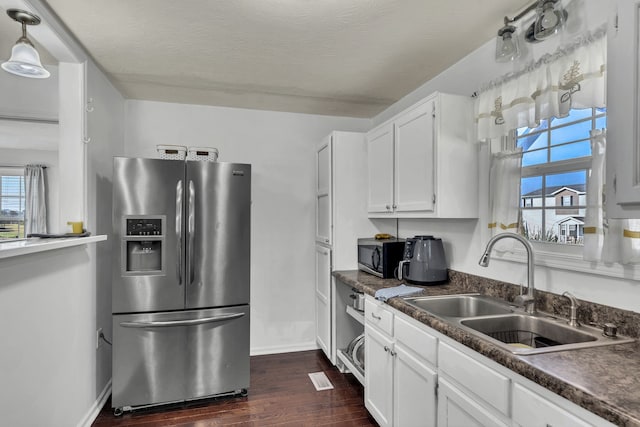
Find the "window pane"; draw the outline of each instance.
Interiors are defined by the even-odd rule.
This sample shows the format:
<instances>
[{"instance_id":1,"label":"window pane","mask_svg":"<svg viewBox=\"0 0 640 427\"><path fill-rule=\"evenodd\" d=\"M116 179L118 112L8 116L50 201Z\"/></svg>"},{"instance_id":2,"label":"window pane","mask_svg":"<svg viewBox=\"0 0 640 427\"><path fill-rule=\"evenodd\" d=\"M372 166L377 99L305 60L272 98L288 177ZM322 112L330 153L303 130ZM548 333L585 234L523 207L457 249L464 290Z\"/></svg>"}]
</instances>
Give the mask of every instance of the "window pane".
<instances>
[{"instance_id":1,"label":"window pane","mask_svg":"<svg viewBox=\"0 0 640 427\"><path fill-rule=\"evenodd\" d=\"M548 152L547 148L543 150L540 150L527 153L524 153L522 159L522 165L523 167L535 165L540 164L547 163Z\"/></svg>"},{"instance_id":2,"label":"window pane","mask_svg":"<svg viewBox=\"0 0 640 427\"><path fill-rule=\"evenodd\" d=\"M569 144L558 147L553 147L551 150L551 161L559 161L588 156L591 156L591 145L589 140L585 141Z\"/></svg>"},{"instance_id":3,"label":"window pane","mask_svg":"<svg viewBox=\"0 0 640 427\"><path fill-rule=\"evenodd\" d=\"M567 187L575 191L572 194L584 193L586 188L586 170L579 170L570 172L546 175L546 183L548 195L563 187Z\"/></svg>"},{"instance_id":4,"label":"window pane","mask_svg":"<svg viewBox=\"0 0 640 427\"><path fill-rule=\"evenodd\" d=\"M598 129L604 129L608 126L606 125L607 121L606 116L604 116L596 119L595 128Z\"/></svg>"},{"instance_id":5,"label":"window pane","mask_svg":"<svg viewBox=\"0 0 640 427\"><path fill-rule=\"evenodd\" d=\"M531 240L542 240L543 235L542 220L542 209L534 209L530 210L528 209L526 210L522 210L522 218L523 232L524 236Z\"/></svg>"},{"instance_id":6,"label":"window pane","mask_svg":"<svg viewBox=\"0 0 640 427\"><path fill-rule=\"evenodd\" d=\"M517 142L517 147L522 147L524 152L531 151L547 147L548 143L548 133L546 132L537 134L529 135L528 134L519 138Z\"/></svg>"},{"instance_id":7,"label":"window pane","mask_svg":"<svg viewBox=\"0 0 640 427\"><path fill-rule=\"evenodd\" d=\"M555 216L548 211L547 210L545 229L546 227L548 240L563 244L583 244L583 234L584 216L572 216L566 215L562 218Z\"/></svg>"},{"instance_id":8,"label":"window pane","mask_svg":"<svg viewBox=\"0 0 640 427\"><path fill-rule=\"evenodd\" d=\"M521 179L521 198L534 198L533 203L532 201L533 206L542 206L535 199L540 197L542 189L542 176L535 176L533 177L527 177Z\"/></svg>"},{"instance_id":9,"label":"window pane","mask_svg":"<svg viewBox=\"0 0 640 427\"><path fill-rule=\"evenodd\" d=\"M21 187L21 182L23 178L20 176L1 176L2 180L1 193L4 196L20 196L22 185Z\"/></svg>"},{"instance_id":10,"label":"window pane","mask_svg":"<svg viewBox=\"0 0 640 427\"><path fill-rule=\"evenodd\" d=\"M592 115L592 111L591 107L586 109L574 109L570 110L569 115L565 117L561 118L552 118L551 126L553 127L591 117Z\"/></svg>"},{"instance_id":11,"label":"window pane","mask_svg":"<svg viewBox=\"0 0 640 427\"><path fill-rule=\"evenodd\" d=\"M551 144L555 145L577 140L586 139L590 138L590 131L592 127L592 120L587 120L575 124L552 130L551 133Z\"/></svg>"}]
</instances>

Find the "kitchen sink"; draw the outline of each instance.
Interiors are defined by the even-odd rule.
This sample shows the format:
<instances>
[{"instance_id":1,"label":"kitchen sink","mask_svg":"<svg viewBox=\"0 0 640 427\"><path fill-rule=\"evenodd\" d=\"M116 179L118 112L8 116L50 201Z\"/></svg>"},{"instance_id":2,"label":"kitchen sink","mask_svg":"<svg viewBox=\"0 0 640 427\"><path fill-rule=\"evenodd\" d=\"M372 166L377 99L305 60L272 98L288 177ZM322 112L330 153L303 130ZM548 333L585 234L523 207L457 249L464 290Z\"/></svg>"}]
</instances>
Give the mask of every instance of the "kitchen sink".
<instances>
[{"instance_id":1,"label":"kitchen sink","mask_svg":"<svg viewBox=\"0 0 640 427\"><path fill-rule=\"evenodd\" d=\"M477 294L466 294L462 295L455 295L431 297L408 297L404 300L411 305L423 309L436 316L447 318L465 318L492 315L512 313L513 309L504 303L494 298Z\"/></svg>"},{"instance_id":2,"label":"kitchen sink","mask_svg":"<svg viewBox=\"0 0 640 427\"><path fill-rule=\"evenodd\" d=\"M608 345L628 343L636 340L624 336L610 337L603 335L601 329L582 325L578 327L569 326L566 319L557 318L543 313L529 314L499 299L479 294L464 294L458 295L423 297L408 297L402 298L411 306L421 309L458 327L477 337L488 341L512 353L519 355L528 355Z\"/></svg>"}]
</instances>

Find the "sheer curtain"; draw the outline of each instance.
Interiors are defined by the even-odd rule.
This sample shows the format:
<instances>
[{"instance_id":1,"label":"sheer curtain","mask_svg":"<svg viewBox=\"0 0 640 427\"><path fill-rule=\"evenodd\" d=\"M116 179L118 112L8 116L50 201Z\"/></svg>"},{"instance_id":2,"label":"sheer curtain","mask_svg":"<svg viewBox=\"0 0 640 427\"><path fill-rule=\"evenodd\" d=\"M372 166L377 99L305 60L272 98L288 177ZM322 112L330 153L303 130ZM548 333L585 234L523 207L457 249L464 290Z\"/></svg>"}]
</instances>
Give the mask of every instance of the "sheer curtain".
<instances>
[{"instance_id":1,"label":"sheer curtain","mask_svg":"<svg viewBox=\"0 0 640 427\"><path fill-rule=\"evenodd\" d=\"M25 186L25 235L36 233L47 233L46 222L46 205L45 182L45 168L40 165L27 165L24 172Z\"/></svg>"},{"instance_id":2,"label":"sheer curtain","mask_svg":"<svg viewBox=\"0 0 640 427\"><path fill-rule=\"evenodd\" d=\"M510 131L522 127L537 127L542 119L566 116L571 108L605 107L606 100L606 27L602 27L592 33L586 34L567 46L558 49L555 53L546 55L518 72L509 74L489 84L479 92L475 105L475 117L477 125L477 136L480 141L508 135Z\"/></svg>"},{"instance_id":3,"label":"sheer curtain","mask_svg":"<svg viewBox=\"0 0 640 427\"><path fill-rule=\"evenodd\" d=\"M584 235L584 251L583 258L588 261L600 261L608 263L617 262L624 264L635 263L640 263L640 219L619 220L615 219L607 219L603 201L606 147L606 130L594 130L591 134L592 158L592 166L587 182L587 195L588 203L585 216Z\"/></svg>"}]
</instances>

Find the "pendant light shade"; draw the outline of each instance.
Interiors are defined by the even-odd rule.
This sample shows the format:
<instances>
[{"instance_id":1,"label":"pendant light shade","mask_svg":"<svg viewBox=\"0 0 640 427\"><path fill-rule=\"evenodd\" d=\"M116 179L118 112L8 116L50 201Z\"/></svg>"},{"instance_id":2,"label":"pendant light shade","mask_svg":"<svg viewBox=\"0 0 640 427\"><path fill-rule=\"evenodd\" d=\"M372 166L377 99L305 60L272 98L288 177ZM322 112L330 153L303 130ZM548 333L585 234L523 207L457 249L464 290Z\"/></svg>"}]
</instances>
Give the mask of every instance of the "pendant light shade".
<instances>
[{"instance_id":1,"label":"pendant light shade","mask_svg":"<svg viewBox=\"0 0 640 427\"><path fill-rule=\"evenodd\" d=\"M509 25L507 25L498 31L497 39L495 60L498 62L508 62L518 58L520 54L518 40L515 34L516 27Z\"/></svg>"},{"instance_id":2,"label":"pendant light shade","mask_svg":"<svg viewBox=\"0 0 640 427\"><path fill-rule=\"evenodd\" d=\"M40 23L40 18L28 12L15 9L10 9L6 12L11 18L22 24L22 35L13 47L10 59L1 65L2 69L12 74L24 77L33 78L48 78L51 74L42 65L37 51L27 36L26 25L36 25Z\"/></svg>"},{"instance_id":3,"label":"pendant light shade","mask_svg":"<svg viewBox=\"0 0 640 427\"><path fill-rule=\"evenodd\" d=\"M537 13L537 17L534 24L534 38L537 40L543 40L557 33L562 27L566 18L565 14L566 12L557 4L558 0L540 0Z\"/></svg>"}]
</instances>

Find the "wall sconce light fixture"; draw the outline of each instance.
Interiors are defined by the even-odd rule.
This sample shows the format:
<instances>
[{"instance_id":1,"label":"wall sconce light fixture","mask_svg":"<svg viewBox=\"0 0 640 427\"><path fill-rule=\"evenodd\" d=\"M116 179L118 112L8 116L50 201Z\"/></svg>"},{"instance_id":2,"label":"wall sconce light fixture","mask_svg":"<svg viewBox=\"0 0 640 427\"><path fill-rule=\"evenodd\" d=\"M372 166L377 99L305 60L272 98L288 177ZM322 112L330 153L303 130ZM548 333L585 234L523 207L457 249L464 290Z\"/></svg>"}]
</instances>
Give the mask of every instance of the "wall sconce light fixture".
<instances>
[{"instance_id":1,"label":"wall sconce light fixture","mask_svg":"<svg viewBox=\"0 0 640 427\"><path fill-rule=\"evenodd\" d=\"M517 39L515 36L516 28L512 24L519 20L532 11L536 9L536 20L525 31L524 40L530 43L537 43L557 33L562 27L566 21L568 14L565 10L560 7L559 0L537 0L513 18L504 17L504 26L497 33L496 53L495 58L497 62L507 62L518 58L520 54Z\"/></svg>"},{"instance_id":2,"label":"wall sconce light fixture","mask_svg":"<svg viewBox=\"0 0 640 427\"><path fill-rule=\"evenodd\" d=\"M38 25L41 21L39 17L27 11L16 9L10 9L6 12L12 19L22 24L22 35L13 46L11 56L9 60L1 64L2 69L8 72L19 76L31 78L48 78L51 74L42 65L37 51L27 36L26 25Z\"/></svg>"}]
</instances>

